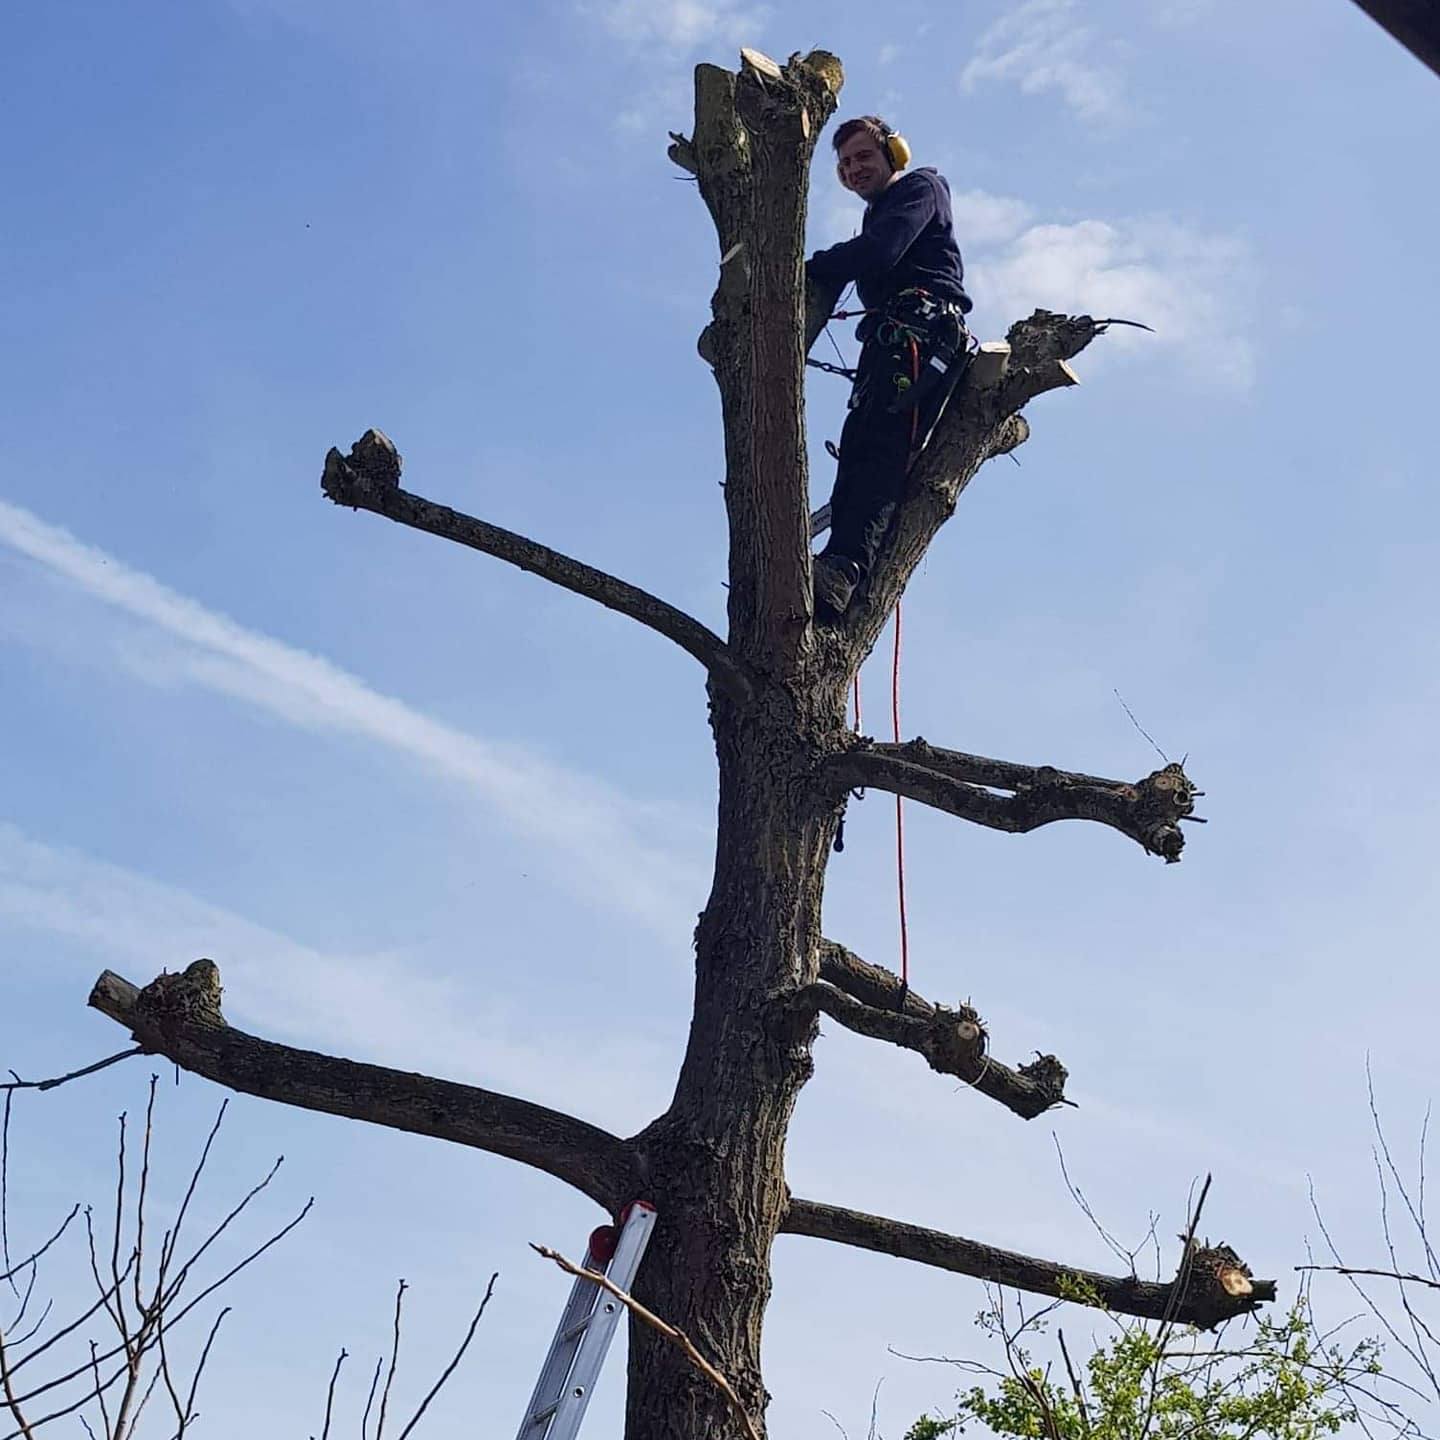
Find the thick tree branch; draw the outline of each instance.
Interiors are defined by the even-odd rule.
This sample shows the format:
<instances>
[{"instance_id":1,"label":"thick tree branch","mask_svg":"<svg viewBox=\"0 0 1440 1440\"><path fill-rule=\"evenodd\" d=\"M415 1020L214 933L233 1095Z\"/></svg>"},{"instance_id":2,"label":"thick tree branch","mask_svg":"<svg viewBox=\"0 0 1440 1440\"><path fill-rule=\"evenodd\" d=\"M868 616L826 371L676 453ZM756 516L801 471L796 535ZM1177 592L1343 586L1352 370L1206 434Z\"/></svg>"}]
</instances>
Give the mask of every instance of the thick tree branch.
<instances>
[{"instance_id":1,"label":"thick tree branch","mask_svg":"<svg viewBox=\"0 0 1440 1440\"><path fill-rule=\"evenodd\" d=\"M792 1199L781 1232L807 1236L875 1251L1022 1290L1063 1299L1088 1300L1116 1313L1208 1329L1275 1299L1275 1282L1251 1280L1249 1271L1228 1247L1193 1247L1176 1281L1163 1283L1107 1275L1003 1250L980 1242L881 1217L801 1199Z\"/></svg>"},{"instance_id":2,"label":"thick tree branch","mask_svg":"<svg viewBox=\"0 0 1440 1440\"><path fill-rule=\"evenodd\" d=\"M392 442L380 432L371 429L354 445L347 457L332 447L326 458L322 482L323 493L337 504L365 510L489 554L635 620L669 638L699 661L718 682L740 693L748 693L751 685L744 668L724 641L691 616L635 586L520 535L437 504L399 488L402 461Z\"/></svg>"},{"instance_id":3,"label":"thick tree branch","mask_svg":"<svg viewBox=\"0 0 1440 1440\"><path fill-rule=\"evenodd\" d=\"M964 488L986 460L1014 449L1029 433L1018 413L1027 403L1047 391L1076 384L1076 377L1066 362L1105 330L1106 322L1039 311L1012 326L1008 334L1009 355L965 377L910 476L906 491L870 575L852 603L841 632L857 664L870 652L909 579L942 524L950 517Z\"/></svg>"},{"instance_id":4,"label":"thick tree branch","mask_svg":"<svg viewBox=\"0 0 1440 1440\"><path fill-rule=\"evenodd\" d=\"M820 983L803 992L819 1010L853 1031L918 1052L939 1073L953 1075L1027 1120L1066 1102L1063 1091L1068 1071L1054 1056L1038 1056L1035 1062L1015 1069L987 1055L988 1034L978 1013L967 1003L953 1010L933 1003L908 990L892 972L870 964L834 941L820 942Z\"/></svg>"},{"instance_id":5,"label":"thick tree branch","mask_svg":"<svg viewBox=\"0 0 1440 1440\"><path fill-rule=\"evenodd\" d=\"M631 1168L623 1142L598 1128L542 1106L480 1088L294 1048L249 1035L218 1021L218 1004L199 1004L175 987L185 977L165 976L143 990L108 970L95 984L88 1004L129 1029L147 1052L164 1055L182 1068L242 1093L462 1144L526 1163L570 1184L613 1212L633 1198ZM218 1000L218 974L211 965L213 994Z\"/></svg>"},{"instance_id":6,"label":"thick tree branch","mask_svg":"<svg viewBox=\"0 0 1440 1440\"><path fill-rule=\"evenodd\" d=\"M783 66L747 50L738 74L704 64L696 68L695 134L678 152L694 173L715 224L720 251L720 276L702 349L716 370L726 437L726 499L730 531L729 586L730 641L742 657L757 668L781 675L794 674L809 626L811 603L803 378L807 300L803 268L804 220L810 161L819 132L833 111L843 77L838 60L824 51L793 57Z\"/></svg>"},{"instance_id":7,"label":"thick tree branch","mask_svg":"<svg viewBox=\"0 0 1440 1440\"><path fill-rule=\"evenodd\" d=\"M825 769L830 780L840 789L872 787L903 795L983 826L1020 834L1060 820L1075 818L1109 825L1169 863L1178 862L1185 842L1179 823L1191 819L1197 790L1179 765L1172 763L1133 783L1061 771L1047 766L1024 766L937 748L918 738L905 744L863 744L828 759Z\"/></svg>"}]
</instances>

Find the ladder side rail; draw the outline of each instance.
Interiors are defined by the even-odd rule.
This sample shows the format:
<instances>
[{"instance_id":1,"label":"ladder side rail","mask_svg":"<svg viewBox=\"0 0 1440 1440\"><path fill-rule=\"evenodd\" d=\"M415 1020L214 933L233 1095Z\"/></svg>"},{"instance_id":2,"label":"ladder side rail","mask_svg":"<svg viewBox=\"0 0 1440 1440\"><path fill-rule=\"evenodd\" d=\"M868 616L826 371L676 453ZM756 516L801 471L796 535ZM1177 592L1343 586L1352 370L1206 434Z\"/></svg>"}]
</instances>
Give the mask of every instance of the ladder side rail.
<instances>
[{"instance_id":1,"label":"ladder side rail","mask_svg":"<svg viewBox=\"0 0 1440 1440\"><path fill-rule=\"evenodd\" d=\"M516 1440L549 1440L549 1426L544 1423L554 1414L565 1394L566 1383L583 1339L584 1329L595 1310L601 1289L590 1281L578 1277L573 1285L525 1412ZM593 1257L587 1248L582 1268L593 1268Z\"/></svg>"},{"instance_id":2,"label":"ladder side rail","mask_svg":"<svg viewBox=\"0 0 1440 1440\"><path fill-rule=\"evenodd\" d=\"M586 1281L599 1293L599 1304L580 1341L580 1347L566 1381L564 1392L543 1440L575 1440L613 1337L623 1306L613 1295ZM628 1291L642 1259L656 1221L656 1211L648 1205L637 1203L630 1212L605 1274L618 1288Z\"/></svg>"}]
</instances>

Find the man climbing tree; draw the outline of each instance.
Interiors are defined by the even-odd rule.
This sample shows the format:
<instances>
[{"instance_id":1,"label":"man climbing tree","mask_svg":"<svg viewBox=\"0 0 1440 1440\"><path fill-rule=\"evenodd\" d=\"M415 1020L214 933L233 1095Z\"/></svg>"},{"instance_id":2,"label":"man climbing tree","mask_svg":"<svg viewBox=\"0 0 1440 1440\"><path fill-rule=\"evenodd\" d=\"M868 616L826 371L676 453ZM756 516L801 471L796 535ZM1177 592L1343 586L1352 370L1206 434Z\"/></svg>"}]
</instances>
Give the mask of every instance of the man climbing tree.
<instances>
[{"instance_id":1,"label":"man climbing tree","mask_svg":"<svg viewBox=\"0 0 1440 1440\"><path fill-rule=\"evenodd\" d=\"M703 667L718 766L717 832L711 889L694 935L694 1007L684 1056L667 1109L630 1138L511 1095L284 1046L228 1027L218 1006L220 973L207 963L145 990L107 971L90 1003L132 1031L142 1048L238 1091L458 1143L528 1164L576 1188L613 1216L644 1200L656 1215L634 1297L687 1335L732 1387L725 1393L670 1340L641 1325L631 1328L626 1440L739 1440L763 1435L767 1393L760 1368L775 1239L785 1234L869 1249L1052 1296L1088 1296L1118 1312L1209 1326L1274 1297L1274 1283L1254 1280L1233 1250L1186 1241L1173 1282L1101 1275L790 1193L784 1154L793 1109L812 1070L820 1015L868 1037L909 1049L977 1095L1030 1119L1062 1103L1066 1070L1052 1055L1015 1068L993 1057L978 1014L931 1003L821 933L824 880L838 825L857 786L887 790L983 826L1018 834L1065 818L1102 823L1168 862L1179 860L1196 790L1178 764L1132 782L984 758L915 741L883 745L854 733L846 718L847 691L929 544L982 464L1027 439L1024 406L1075 379L1067 363L1105 329L1103 321L1038 312L1010 328L1004 363L970 372L891 499L888 522L860 555L865 581L828 625L814 625L804 406L805 352L834 306L832 287L805 283L805 201L814 146L834 110L844 75L837 57L819 50L782 64L746 50L739 70L698 66L693 136L675 136L670 156L693 175L717 230L719 277L702 346L718 387L724 427L729 548L726 635L631 584L519 535L402 489L400 454L377 430L326 456L321 486L328 497L492 555L635 620L678 645ZM908 206L911 192L928 192L939 218L942 183L923 174L892 183L851 149L854 183L873 173ZM865 294L885 300L907 286L893 263L865 273ZM948 281L935 303L963 310L957 254ZM858 253L883 246L885 208L878 209Z\"/></svg>"},{"instance_id":2,"label":"man climbing tree","mask_svg":"<svg viewBox=\"0 0 1440 1440\"><path fill-rule=\"evenodd\" d=\"M903 175L911 155L907 142L876 115L843 121L834 135L839 183L867 202L860 236L812 255L806 271L821 286L835 288L854 282L865 314L856 334L863 344L839 449L839 467L831 500L830 539L814 565L815 601L822 619L840 617L870 568L903 489L906 472L931 430L961 371L968 339L964 317L973 305L963 286L963 262L954 235L948 182L929 166Z\"/></svg>"}]
</instances>

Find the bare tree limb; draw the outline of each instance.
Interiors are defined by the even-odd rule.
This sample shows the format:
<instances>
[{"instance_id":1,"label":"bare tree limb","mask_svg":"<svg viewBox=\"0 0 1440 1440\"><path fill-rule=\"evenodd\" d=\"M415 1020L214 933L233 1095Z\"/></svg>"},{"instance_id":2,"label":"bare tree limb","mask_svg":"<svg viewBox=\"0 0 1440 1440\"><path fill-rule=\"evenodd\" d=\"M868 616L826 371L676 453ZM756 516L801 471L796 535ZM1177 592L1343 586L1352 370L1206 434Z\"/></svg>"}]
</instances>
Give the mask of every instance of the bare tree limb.
<instances>
[{"instance_id":1,"label":"bare tree limb","mask_svg":"<svg viewBox=\"0 0 1440 1440\"><path fill-rule=\"evenodd\" d=\"M146 1017L146 992L108 970L96 982L89 1005L131 1030L148 1052L162 1054L183 1068L234 1090L310 1109L438 1138L519 1160L565 1181L613 1212L631 1198L631 1167L623 1142L596 1127L545 1107L480 1088L294 1048L252 1036L229 1026L155 1021Z\"/></svg>"},{"instance_id":2,"label":"bare tree limb","mask_svg":"<svg viewBox=\"0 0 1440 1440\"><path fill-rule=\"evenodd\" d=\"M1243 1293L1232 1293L1234 1275L1243 1270L1225 1247L1191 1249L1188 1253L1188 1274L1170 1283L1143 1281L1134 1276L1114 1277L1004 1250L980 1242L865 1213L801 1199L792 1199L781 1233L808 1236L871 1250L1038 1294L1072 1300L1093 1294L1107 1310L1142 1318L1193 1325L1206 1330L1275 1298L1274 1281L1251 1281L1245 1273Z\"/></svg>"},{"instance_id":3,"label":"bare tree limb","mask_svg":"<svg viewBox=\"0 0 1440 1440\"><path fill-rule=\"evenodd\" d=\"M688 614L633 585L518 534L435 503L398 487L402 461L392 442L379 431L368 430L345 457L336 447L327 453L321 489L336 504L365 510L486 553L618 612L669 638L699 661L719 683L746 695L751 687L747 673L723 640Z\"/></svg>"},{"instance_id":4,"label":"bare tree limb","mask_svg":"<svg viewBox=\"0 0 1440 1440\"><path fill-rule=\"evenodd\" d=\"M1028 1120L1067 1102L1062 1091L1068 1073L1054 1056L1042 1056L1028 1066L1015 1069L987 1055L988 1035L978 1013L966 1003L953 1010L933 1003L908 990L892 972L870 964L834 941L820 942L820 983L804 992L820 1010L851 1030L918 1052L939 1073L952 1075Z\"/></svg>"},{"instance_id":5,"label":"bare tree limb","mask_svg":"<svg viewBox=\"0 0 1440 1440\"><path fill-rule=\"evenodd\" d=\"M1060 820L1081 819L1108 825L1170 863L1178 862L1185 843L1179 822L1193 819L1194 798L1200 794L1179 764L1170 764L1134 783L1061 771L1047 766L1031 767L940 749L918 739L898 745L863 743L827 759L824 769L838 789L872 787L903 795L980 825L1020 834Z\"/></svg>"}]
</instances>

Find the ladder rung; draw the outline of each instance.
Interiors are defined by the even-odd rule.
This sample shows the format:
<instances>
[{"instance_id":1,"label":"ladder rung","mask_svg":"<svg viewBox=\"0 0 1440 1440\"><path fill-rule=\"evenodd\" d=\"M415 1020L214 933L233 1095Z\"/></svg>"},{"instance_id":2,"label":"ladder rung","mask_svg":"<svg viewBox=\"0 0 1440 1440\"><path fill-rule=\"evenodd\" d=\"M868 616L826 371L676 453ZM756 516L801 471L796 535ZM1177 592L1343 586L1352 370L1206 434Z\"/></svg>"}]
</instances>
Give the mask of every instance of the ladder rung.
<instances>
[{"instance_id":1,"label":"ladder rung","mask_svg":"<svg viewBox=\"0 0 1440 1440\"><path fill-rule=\"evenodd\" d=\"M615 1328L622 1306L587 1279L578 1276L530 1401L532 1407L522 1425L518 1440L574 1440ZM637 1270L656 1217L653 1208L639 1201L629 1209L609 1261L600 1266L589 1253L586 1268L600 1268L619 1288L627 1289Z\"/></svg>"}]
</instances>

